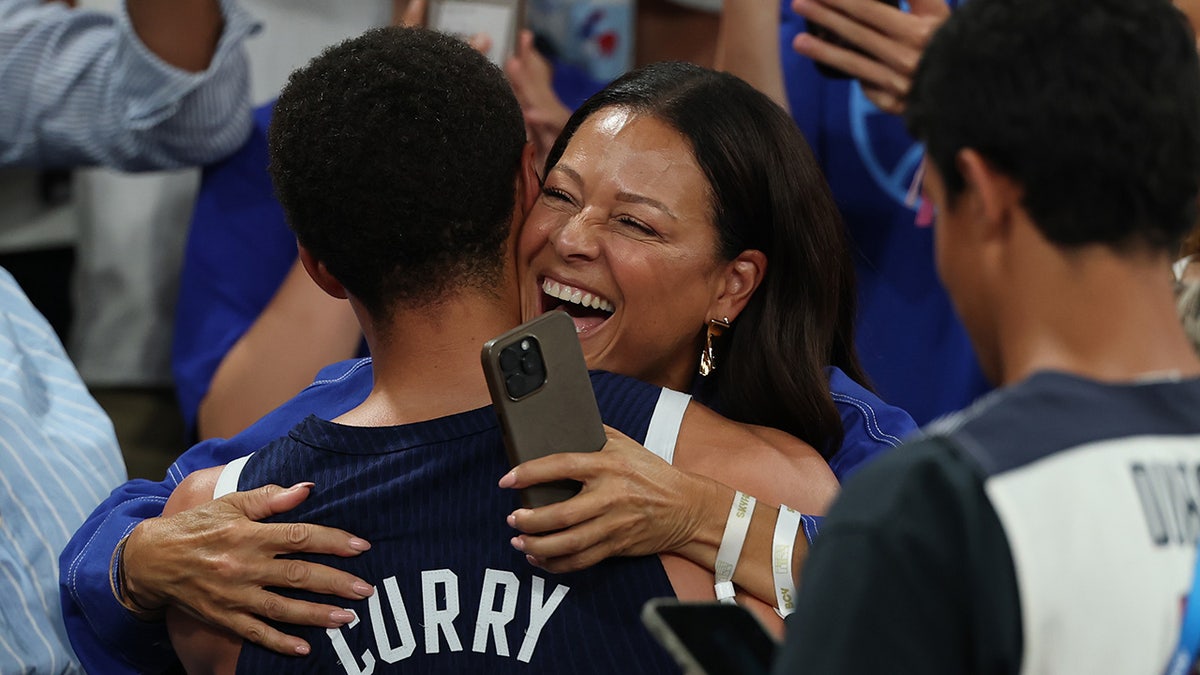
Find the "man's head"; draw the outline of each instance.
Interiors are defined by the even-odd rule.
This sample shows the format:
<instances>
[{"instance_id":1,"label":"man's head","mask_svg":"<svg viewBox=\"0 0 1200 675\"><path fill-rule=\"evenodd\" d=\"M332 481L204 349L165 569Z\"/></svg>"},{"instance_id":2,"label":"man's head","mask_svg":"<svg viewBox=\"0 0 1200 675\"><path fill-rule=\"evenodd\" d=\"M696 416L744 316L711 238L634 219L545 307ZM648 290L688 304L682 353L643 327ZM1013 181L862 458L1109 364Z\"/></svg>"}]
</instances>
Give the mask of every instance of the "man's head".
<instances>
[{"instance_id":1,"label":"man's head","mask_svg":"<svg viewBox=\"0 0 1200 675\"><path fill-rule=\"evenodd\" d=\"M456 39L424 29L387 28L374 30L330 48L292 74L277 103L269 135L271 172L280 200L300 244L379 322L399 303L412 307L437 302L445 293L466 287L487 290L497 285L504 263L525 136L521 111L502 73L483 56Z\"/></svg>"},{"instance_id":2,"label":"man's head","mask_svg":"<svg viewBox=\"0 0 1200 675\"><path fill-rule=\"evenodd\" d=\"M996 354L998 308L1054 292L1039 286L1049 268L1037 266L1052 258L1077 259L1079 252L1103 251L1124 260L1168 258L1195 221L1200 177L1200 72L1194 39L1182 14L1165 0L970 0L935 33L918 66L905 117L914 136L925 143L929 165L925 189L939 211L934 237L938 269L990 374ZM1025 283L1028 294L1014 293Z\"/></svg>"},{"instance_id":3,"label":"man's head","mask_svg":"<svg viewBox=\"0 0 1200 675\"><path fill-rule=\"evenodd\" d=\"M934 36L919 66L905 116L912 133L926 144L928 156L944 181L951 205L964 188L958 153L969 147L1022 188L1024 207L1047 239L1063 247L1100 243L1120 248L1128 246L1173 247L1195 221L1195 198L1200 181L1200 74L1194 40L1181 13L1165 0L971 0L956 12Z\"/></svg>"}]
</instances>

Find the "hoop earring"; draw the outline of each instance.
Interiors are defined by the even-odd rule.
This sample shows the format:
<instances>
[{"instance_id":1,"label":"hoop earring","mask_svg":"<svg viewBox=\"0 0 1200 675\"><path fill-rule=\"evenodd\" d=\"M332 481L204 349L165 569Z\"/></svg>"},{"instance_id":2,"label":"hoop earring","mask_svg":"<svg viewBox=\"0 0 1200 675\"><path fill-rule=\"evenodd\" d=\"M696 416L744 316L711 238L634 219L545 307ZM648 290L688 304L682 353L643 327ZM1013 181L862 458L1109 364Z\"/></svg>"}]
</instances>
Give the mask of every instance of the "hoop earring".
<instances>
[{"instance_id":1,"label":"hoop earring","mask_svg":"<svg viewBox=\"0 0 1200 675\"><path fill-rule=\"evenodd\" d=\"M723 332L731 326L728 316L721 319L710 319L708 323L706 334L705 345L700 355L699 372L700 376L707 376L715 371L716 363L716 359L714 345L714 340L722 335Z\"/></svg>"}]
</instances>

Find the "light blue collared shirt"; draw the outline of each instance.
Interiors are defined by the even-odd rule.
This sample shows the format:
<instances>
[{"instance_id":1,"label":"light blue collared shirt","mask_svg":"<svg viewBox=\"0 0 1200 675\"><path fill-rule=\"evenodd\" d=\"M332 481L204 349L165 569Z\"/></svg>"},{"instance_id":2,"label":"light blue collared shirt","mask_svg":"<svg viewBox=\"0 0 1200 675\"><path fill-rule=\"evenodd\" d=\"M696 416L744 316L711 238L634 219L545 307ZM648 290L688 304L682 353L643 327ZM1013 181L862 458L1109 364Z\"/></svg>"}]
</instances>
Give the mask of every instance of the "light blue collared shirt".
<instances>
[{"instance_id":1,"label":"light blue collared shirt","mask_svg":"<svg viewBox=\"0 0 1200 675\"><path fill-rule=\"evenodd\" d=\"M59 552L95 506L127 476L111 422L89 394L48 322L37 312L8 272L0 268L0 598L0 673L52 673L81 672L67 640L61 613L57 581Z\"/></svg>"},{"instance_id":2,"label":"light blue collared shirt","mask_svg":"<svg viewBox=\"0 0 1200 675\"><path fill-rule=\"evenodd\" d=\"M86 165L104 165L128 171L206 164L233 152L247 138L252 124L248 68L241 42L259 28L255 20L231 0L220 0L226 23L210 68L197 74L175 68L158 59L137 39L124 8L115 16L92 11L73 10L60 3L44 3L40 0L0 0L0 166L72 167Z\"/></svg>"}]
</instances>

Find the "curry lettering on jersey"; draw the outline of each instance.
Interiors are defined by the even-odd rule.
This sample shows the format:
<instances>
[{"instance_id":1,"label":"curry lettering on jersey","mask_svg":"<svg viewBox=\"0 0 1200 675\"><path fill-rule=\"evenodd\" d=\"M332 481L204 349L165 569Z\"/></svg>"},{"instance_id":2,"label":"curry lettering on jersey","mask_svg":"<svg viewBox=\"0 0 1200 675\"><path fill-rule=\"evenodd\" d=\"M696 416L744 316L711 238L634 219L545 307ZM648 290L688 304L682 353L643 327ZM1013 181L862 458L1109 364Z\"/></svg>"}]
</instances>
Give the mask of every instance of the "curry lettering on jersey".
<instances>
[{"instance_id":1,"label":"curry lettering on jersey","mask_svg":"<svg viewBox=\"0 0 1200 675\"><path fill-rule=\"evenodd\" d=\"M532 658L542 631L569 592L569 587L559 584L550 588L545 579L533 574L527 594L519 579L512 571L488 568L483 571L482 589L476 610L471 648L476 653L486 653L490 648L497 656L512 657L508 628L515 618L517 603L526 597L530 608L529 623L524 629L516 659L528 663ZM351 648L348 633L368 630L359 617L340 629L328 629L326 633L347 675L368 675L374 672L378 657L390 665L411 657L418 648L418 633L395 576L390 576L377 585L377 592L368 599L370 631L374 634L375 653L369 649L356 656ZM445 568L421 571L421 606L418 623L425 655L440 654L444 642L448 652L459 652L465 649L456 624L464 609L459 593L458 574ZM388 609L385 616L382 597L386 598ZM390 628L395 628L396 640L392 639Z\"/></svg>"}]
</instances>

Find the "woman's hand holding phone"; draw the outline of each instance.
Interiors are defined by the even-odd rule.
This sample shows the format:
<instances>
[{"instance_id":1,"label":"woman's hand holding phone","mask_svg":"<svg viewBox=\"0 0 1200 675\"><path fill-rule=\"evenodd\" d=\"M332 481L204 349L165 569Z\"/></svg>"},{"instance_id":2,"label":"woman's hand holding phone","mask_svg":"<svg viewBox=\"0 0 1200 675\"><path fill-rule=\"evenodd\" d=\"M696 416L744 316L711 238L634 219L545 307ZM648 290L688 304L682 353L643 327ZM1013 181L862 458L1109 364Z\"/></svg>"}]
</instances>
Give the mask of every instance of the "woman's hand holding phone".
<instances>
[{"instance_id":1,"label":"woman's hand holding phone","mask_svg":"<svg viewBox=\"0 0 1200 675\"><path fill-rule=\"evenodd\" d=\"M896 114L902 113L916 66L924 49L934 32L949 16L950 10L945 0L909 0L910 11L906 12L879 0L793 0L794 11L838 38L845 46L840 46L810 33L800 33L794 39L793 48L799 53L860 80L865 94L882 110Z\"/></svg>"},{"instance_id":2,"label":"woman's hand holding phone","mask_svg":"<svg viewBox=\"0 0 1200 675\"><path fill-rule=\"evenodd\" d=\"M519 489L547 481L574 480L584 484L581 493L566 501L534 509L520 508L508 517L508 524L521 532L511 540L514 547L524 552L531 563L556 574L584 569L612 556L646 555L677 550L693 541L703 523L724 522L730 501L720 499L720 486L707 478L679 470L617 430L605 426L608 441L598 453L560 453L521 463L500 480L499 487Z\"/></svg>"}]
</instances>

